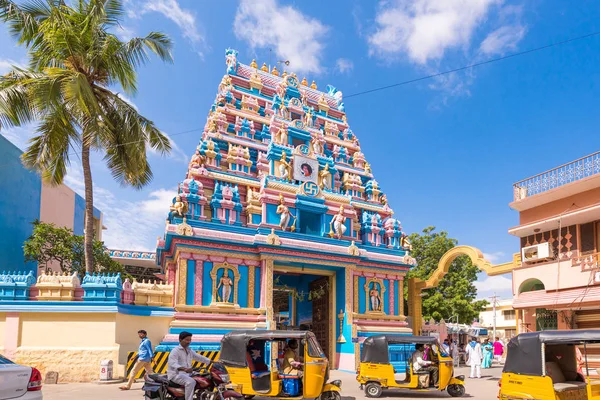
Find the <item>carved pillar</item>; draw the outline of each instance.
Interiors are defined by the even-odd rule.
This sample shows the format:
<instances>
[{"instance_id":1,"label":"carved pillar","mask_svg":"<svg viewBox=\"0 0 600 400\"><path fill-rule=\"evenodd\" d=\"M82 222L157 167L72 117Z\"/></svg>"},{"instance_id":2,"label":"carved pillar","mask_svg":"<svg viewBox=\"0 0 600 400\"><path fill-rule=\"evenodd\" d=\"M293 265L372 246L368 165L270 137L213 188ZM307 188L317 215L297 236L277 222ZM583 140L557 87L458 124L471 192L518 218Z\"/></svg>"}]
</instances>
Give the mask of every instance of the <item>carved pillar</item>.
<instances>
[{"instance_id":1,"label":"carved pillar","mask_svg":"<svg viewBox=\"0 0 600 400\"><path fill-rule=\"evenodd\" d=\"M345 271L345 303L346 324L351 325L353 321L352 313L357 311L353 309L353 284L354 268L348 267Z\"/></svg>"},{"instance_id":2,"label":"carved pillar","mask_svg":"<svg viewBox=\"0 0 600 400\"><path fill-rule=\"evenodd\" d=\"M255 293L255 267L253 266L248 266L248 300L247 305L248 303L248 308L255 308L256 306L254 301Z\"/></svg>"},{"instance_id":3,"label":"carved pillar","mask_svg":"<svg viewBox=\"0 0 600 400\"><path fill-rule=\"evenodd\" d=\"M187 259L181 258L178 261L178 266L177 270L178 274L177 279L178 284L177 285L176 305L186 305L187 277Z\"/></svg>"},{"instance_id":4,"label":"carved pillar","mask_svg":"<svg viewBox=\"0 0 600 400\"><path fill-rule=\"evenodd\" d=\"M273 310L273 270L274 264L273 260L266 260L265 277L265 302L267 313L266 311L267 329L275 329L275 324Z\"/></svg>"},{"instance_id":5,"label":"carved pillar","mask_svg":"<svg viewBox=\"0 0 600 400\"><path fill-rule=\"evenodd\" d=\"M404 277L400 275L398 282L398 297L399 301L398 308L398 315L404 315Z\"/></svg>"},{"instance_id":6,"label":"carved pillar","mask_svg":"<svg viewBox=\"0 0 600 400\"><path fill-rule=\"evenodd\" d=\"M390 289L389 292L389 300L388 298L389 304L389 315L395 315L395 282L396 280L392 278L388 280Z\"/></svg>"},{"instance_id":7,"label":"carved pillar","mask_svg":"<svg viewBox=\"0 0 600 400\"><path fill-rule=\"evenodd\" d=\"M196 260L195 273L195 278L194 282L195 286L194 295L194 305L202 305L203 278L204 260Z\"/></svg>"},{"instance_id":8,"label":"carved pillar","mask_svg":"<svg viewBox=\"0 0 600 400\"><path fill-rule=\"evenodd\" d=\"M416 278L409 278L408 283L408 295L409 311L409 315L412 321L412 325L413 335L420 335L422 327L422 306L421 287L423 286L424 282L420 280L418 283Z\"/></svg>"}]
</instances>

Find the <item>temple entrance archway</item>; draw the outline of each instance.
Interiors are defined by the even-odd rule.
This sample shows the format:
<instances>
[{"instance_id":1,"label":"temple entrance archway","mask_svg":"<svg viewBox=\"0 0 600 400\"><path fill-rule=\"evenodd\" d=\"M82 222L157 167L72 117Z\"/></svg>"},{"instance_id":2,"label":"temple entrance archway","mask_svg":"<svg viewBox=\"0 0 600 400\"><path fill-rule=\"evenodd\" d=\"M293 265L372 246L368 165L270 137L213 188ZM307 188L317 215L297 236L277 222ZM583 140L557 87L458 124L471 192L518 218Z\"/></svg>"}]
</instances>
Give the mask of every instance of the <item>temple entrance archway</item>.
<instances>
[{"instance_id":1,"label":"temple entrance archway","mask_svg":"<svg viewBox=\"0 0 600 400\"><path fill-rule=\"evenodd\" d=\"M422 280L418 278L408 278L408 288L409 296L408 301L409 315L412 320L413 335L420 335L423 320L422 315L422 291L428 289L436 287L442 278L447 274L452 263L458 256L468 256L473 264L489 276L499 275L511 272L515 265L516 259L509 263L494 265L484 257L482 252L477 248L469 246L456 246L445 253L440 260L437 268L431 276L426 280Z\"/></svg>"}]
</instances>

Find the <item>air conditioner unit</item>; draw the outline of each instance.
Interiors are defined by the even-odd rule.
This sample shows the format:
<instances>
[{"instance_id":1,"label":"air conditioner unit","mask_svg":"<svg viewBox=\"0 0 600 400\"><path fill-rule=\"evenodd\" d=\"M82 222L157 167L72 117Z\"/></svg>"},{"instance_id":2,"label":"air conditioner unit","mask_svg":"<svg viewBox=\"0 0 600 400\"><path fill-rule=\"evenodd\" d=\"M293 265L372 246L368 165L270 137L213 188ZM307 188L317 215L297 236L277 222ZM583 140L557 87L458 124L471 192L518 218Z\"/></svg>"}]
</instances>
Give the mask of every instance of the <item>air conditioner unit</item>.
<instances>
[{"instance_id":1,"label":"air conditioner unit","mask_svg":"<svg viewBox=\"0 0 600 400\"><path fill-rule=\"evenodd\" d=\"M554 255L553 250L549 242L539 244L522 248L522 261L526 263L546 260L553 259Z\"/></svg>"}]
</instances>

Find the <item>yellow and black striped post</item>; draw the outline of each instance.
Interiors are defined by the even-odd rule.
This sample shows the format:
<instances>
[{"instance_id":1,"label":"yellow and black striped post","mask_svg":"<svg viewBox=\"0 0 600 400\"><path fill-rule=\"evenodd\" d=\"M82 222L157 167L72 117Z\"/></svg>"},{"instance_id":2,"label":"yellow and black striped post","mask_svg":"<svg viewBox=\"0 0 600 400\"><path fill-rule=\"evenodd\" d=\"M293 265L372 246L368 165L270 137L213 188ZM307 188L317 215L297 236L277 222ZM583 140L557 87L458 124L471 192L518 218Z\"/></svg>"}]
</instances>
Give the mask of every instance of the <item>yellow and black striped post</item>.
<instances>
[{"instance_id":1,"label":"yellow and black striped post","mask_svg":"<svg viewBox=\"0 0 600 400\"><path fill-rule=\"evenodd\" d=\"M170 352L156 352L152 360L152 366L155 373L166 374L167 372L167 363ZM126 377L129 378L134 366L138 359L137 352L129 352L127 358ZM219 351L200 351L202 352L197 352L213 361L217 360L219 356ZM145 369L142 368L137 374L135 378L139 379L145 376ZM192 367L195 368L202 366L202 364L194 360Z\"/></svg>"}]
</instances>

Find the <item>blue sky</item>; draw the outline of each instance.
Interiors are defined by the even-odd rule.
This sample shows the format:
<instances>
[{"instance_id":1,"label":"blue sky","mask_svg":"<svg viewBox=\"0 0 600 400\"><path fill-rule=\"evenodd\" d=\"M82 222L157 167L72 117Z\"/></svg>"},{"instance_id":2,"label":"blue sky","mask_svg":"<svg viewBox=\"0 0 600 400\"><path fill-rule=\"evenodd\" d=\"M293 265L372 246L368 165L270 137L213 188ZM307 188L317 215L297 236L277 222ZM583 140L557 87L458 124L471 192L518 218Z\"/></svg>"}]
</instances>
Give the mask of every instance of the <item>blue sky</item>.
<instances>
[{"instance_id":1,"label":"blue sky","mask_svg":"<svg viewBox=\"0 0 600 400\"><path fill-rule=\"evenodd\" d=\"M225 68L224 49L237 48L241 63L290 61L289 71L316 81L320 89L331 83L343 92L348 119L379 182L407 233L418 232L431 225L447 231L462 244L477 246L494 262L509 261L519 242L506 231L518 223L518 214L507 206L512 199L512 183L597 150L599 121L598 100L600 93L600 36L458 73L361 96L348 97L354 93L458 67L600 30L600 5L594 2L480 0L298 1L263 0L214 2L187 0L127 0L127 15L117 34L126 39L155 30L165 32L174 40L174 65L154 61L139 71L139 92L130 100L172 138L175 148L170 158L151 157L155 180L141 192L114 183L99 156L94 158L95 202L105 215L104 238L108 247L151 250L162 231L169 204L178 182L183 179ZM11 64L26 63L24 50L17 47L5 28L0 28L0 72L6 72ZM510 297L510 277L479 278L480 297L490 296L494 290L502 297ZM21 148L32 133L31 126L1 132ZM75 155L66 183L81 193L82 187L79 160Z\"/></svg>"}]
</instances>

